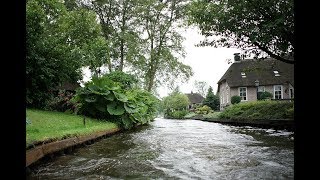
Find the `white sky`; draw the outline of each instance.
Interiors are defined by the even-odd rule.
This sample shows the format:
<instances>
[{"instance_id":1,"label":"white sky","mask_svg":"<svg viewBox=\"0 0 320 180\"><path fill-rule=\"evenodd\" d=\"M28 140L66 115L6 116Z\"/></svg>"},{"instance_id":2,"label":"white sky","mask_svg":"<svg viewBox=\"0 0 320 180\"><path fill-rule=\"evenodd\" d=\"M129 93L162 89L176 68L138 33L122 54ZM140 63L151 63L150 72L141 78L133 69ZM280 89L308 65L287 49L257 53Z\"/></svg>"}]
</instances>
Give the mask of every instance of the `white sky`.
<instances>
[{"instance_id":1,"label":"white sky","mask_svg":"<svg viewBox=\"0 0 320 180\"><path fill-rule=\"evenodd\" d=\"M193 86L195 80L200 81L205 81L208 85L212 87L214 94L216 94L217 88L217 83L231 64L227 64L227 59L231 59L233 63L233 54L242 51L234 48L225 48L203 47L196 47L194 46L204 39L204 36L200 35L199 31L195 28L191 27L181 32L185 39L183 45L185 49L186 55L185 59L180 60L185 64L191 66L194 74L187 83L181 84L179 86L180 91L183 93L190 93L191 91L196 92ZM157 90L161 98L162 97L166 96L172 91L166 87L162 87ZM87 67L84 71L84 76L83 80L86 81L90 80L91 73Z\"/></svg>"},{"instance_id":2,"label":"white sky","mask_svg":"<svg viewBox=\"0 0 320 180\"><path fill-rule=\"evenodd\" d=\"M182 35L186 38L183 44L184 48L185 46L186 55L185 59L181 60L183 63L188 65L192 67L194 74L192 78L186 83L182 84L179 88L182 93L190 93L191 91L196 92L193 86L195 80L200 81L205 81L208 85L212 87L214 94L216 94L217 88L217 83L231 64L227 64L227 59L233 60L234 53L241 52L241 50L233 48L225 48L203 47L195 47L195 45L205 38L201 35L198 29L190 27L184 31ZM161 97L167 96L171 91L170 89L164 87L159 89L159 93Z\"/></svg>"}]
</instances>

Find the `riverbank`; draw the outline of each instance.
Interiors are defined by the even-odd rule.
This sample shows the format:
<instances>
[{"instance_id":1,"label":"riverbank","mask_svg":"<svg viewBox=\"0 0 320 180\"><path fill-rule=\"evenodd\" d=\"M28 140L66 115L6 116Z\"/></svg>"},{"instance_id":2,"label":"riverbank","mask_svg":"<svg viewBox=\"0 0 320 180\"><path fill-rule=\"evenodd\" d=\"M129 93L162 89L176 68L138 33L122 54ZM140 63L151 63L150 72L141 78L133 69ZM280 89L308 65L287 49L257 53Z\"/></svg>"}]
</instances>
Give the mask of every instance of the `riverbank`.
<instances>
[{"instance_id":1,"label":"riverbank","mask_svg":"<svg viewBox=\"0 0 320 180\"><path fill-rule=\"evenodd\" d=\"M43 110L27 109L26 112L27 121L26 128L26 167L32 164L45 156L50 155L57 152L64 151L71 151L75 146L84 144L85 143L90 144L95 140L115 133L120 131L120 128L114 123L88 118L84 121L82 116L80 116L58 112L44 111Z\"/></svg>"},{"instance_id":2,"label":"riverbank","mask_svg":"<svg viewBox=\"0 0 320 180\"><path fill-rule=\"evenodd\" d=\"M27 123L26 126L26 150L39 144L42 144L73 137L92 134L92 133L107 130L118 128L118 126L114 123L106 121L100 121L96 119L89 118L85 118L85 123L82 116L71 114L64 113L60 112L46 111L34 109L27 109L26 112Z\"/></svg>"},{"instance_id":3,"label":"riverbank","mask_svg":"<svg viewBox=\"0 0 320 180\"><path fill-rule=\"evenodd\" d=\"M228 124L238 126L250 126L264 128L271 128L279 130L283 130L294 131L294 120L290 119L254 119L256 120L248 119L228 119L208 118L203 118L197 117L196 120L200 120L203 121L220 123L224 124Z\"/></svg>"},{"instance_id":4,"label":"riverbank","mask_svg":"<svg viewBox=\"0 0 320 180\"><path fill-rule=\"evenodd\" d=\"M205 121L221 123L234 125L241 126L252 126L265 128L284 129L294 131L294 119L293 121L294 113L294 102L269 101L258 101L256 102L245 102L234 105L229 106L224 110L220 112L216 112L205 115L191 113L184 118L189 119L193 119Z\"/></svg>"}]
</instances>

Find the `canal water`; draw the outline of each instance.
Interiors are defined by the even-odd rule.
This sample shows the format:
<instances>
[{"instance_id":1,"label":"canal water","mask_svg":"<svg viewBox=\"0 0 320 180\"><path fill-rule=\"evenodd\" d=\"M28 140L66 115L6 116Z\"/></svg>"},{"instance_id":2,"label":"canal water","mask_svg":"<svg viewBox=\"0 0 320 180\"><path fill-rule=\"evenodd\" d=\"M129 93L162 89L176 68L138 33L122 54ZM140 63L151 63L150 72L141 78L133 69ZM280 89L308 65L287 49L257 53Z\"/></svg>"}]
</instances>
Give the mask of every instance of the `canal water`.
<instances>
[{"instance_id":1,"label":"canal water","mask_svg":"<svg viewBox=\"0 0 320 180\"><path fill-rule=\"evenodd\" d=\"M83 148L76 149L73 153L56 157L53 161L46 162L39 165L27 176L27 179L145 179L240 179L294 179L294 136L293 132L282 130L264 129L246 126L242 127L233 126L195 120L171 120L158 118L149 125L131 131L118 134L99 141Z\"/></svg>"}]
</instances>

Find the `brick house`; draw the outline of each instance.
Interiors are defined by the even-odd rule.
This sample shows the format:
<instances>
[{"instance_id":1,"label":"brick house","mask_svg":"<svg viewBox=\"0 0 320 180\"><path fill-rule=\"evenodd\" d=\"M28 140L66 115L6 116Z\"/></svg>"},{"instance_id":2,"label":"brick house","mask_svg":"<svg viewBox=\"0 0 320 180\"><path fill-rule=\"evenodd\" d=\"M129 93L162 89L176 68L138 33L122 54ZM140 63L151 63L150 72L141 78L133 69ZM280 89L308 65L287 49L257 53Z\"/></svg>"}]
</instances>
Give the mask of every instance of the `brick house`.
<instances>
[{"instance_id":1,"label":"brick house","mask_svg":"<svg viewBox=\"0 0 320 180\"><path fill-rule=\"evenodd\" d=\"M218 88L217 93L220 99L220 110L223 110L223 108L231 104L231 96L237 95L241 97L241 102L252 101L256 101L258 96L258 92L262 92L267 91L274 95L272 99L277 100L289 100L294 98L294 65L286 63L270 58L264 60L246 59L235 58L234 62L228 69L218 82Z\"/></svg>"}]
</instances>

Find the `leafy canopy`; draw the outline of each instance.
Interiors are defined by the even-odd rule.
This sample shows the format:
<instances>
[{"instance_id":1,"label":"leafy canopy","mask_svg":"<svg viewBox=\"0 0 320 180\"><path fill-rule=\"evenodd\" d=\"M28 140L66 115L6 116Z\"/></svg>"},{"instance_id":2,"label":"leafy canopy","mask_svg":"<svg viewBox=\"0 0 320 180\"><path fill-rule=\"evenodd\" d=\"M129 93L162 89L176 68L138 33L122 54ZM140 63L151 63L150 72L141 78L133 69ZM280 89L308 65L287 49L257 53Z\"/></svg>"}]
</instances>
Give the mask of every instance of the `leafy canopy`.
<instances>
[{"instance_id":1,"label":"leafy canopy","mask_svg":"<svg viewBox=\"0 0 320 180\"><path fill-rule=\"evenodd\" d=\"M188 13L189 23L197 25L200 29L202 34L208 37L214 37L210 39L206 38L200 45L220 46L225 47L235 47L244 49L246 54L249 53L253 53L259 56L262 50L263 51L270 56L278 60L288 63L295 63L291 58L286 55L290 54L294 54L295 45L294 40L294 21L293 0L270 0L268 1L252 0L239 1L235 0L196 0L198 1L193 1L189 4Z\"/></svg>"},{"instance_id":2,"label":"leafy canopy","mask_svg":"<svg viewBox=\"0 0 320 180\"><path fill-rule=\"evenodd\" d=\"M184 109L188 106L190 102L188 97L186 96L188 95L183 94L180 92L174 91L168 96L164 97L163 101L163 105L165 110L180 110Z\"/></svg>"}]
</instances>

